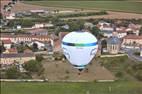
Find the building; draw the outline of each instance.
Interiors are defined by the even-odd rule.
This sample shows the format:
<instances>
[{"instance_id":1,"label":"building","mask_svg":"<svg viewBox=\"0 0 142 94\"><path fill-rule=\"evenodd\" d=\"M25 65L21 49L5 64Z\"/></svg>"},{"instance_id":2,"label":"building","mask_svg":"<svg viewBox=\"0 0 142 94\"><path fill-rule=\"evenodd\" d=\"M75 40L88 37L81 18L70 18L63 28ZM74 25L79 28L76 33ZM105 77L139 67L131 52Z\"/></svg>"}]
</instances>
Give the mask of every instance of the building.
<instances>
[{"instance_id":1,"label":"building","mask_svg":"<svg viewBox=\"0 0 142 94\"><path fill-rule=\"evenodd\" d=\"M41 41L33 40L35 41L31 41L31 43L28 43L28 46L32 46L35 42L37 44L38 48L38 49L42 49L42 51L45 47L45 43Z\"/></svg>"},{"instance_id":2,"label":"building","mask_svg":"<svg viewBox=\"0 0 142 94\"><path fill-rule=\"evenodd\" d=\"M33 29L40 28L44 28L45 27L50 28L54 27L54 25L50 23L37 23L33 26L32 27Z\"/></svg>"},{"instance_id":3,"label":"building","mask_svg":"<svg viewBox=\"0 0 142 94\"><path fill-rule=\"evenodd\" d=\"M30 10L31 13L45 13L45 10L40 9L42 10L38 9L36 10Z\"/></svg>"},{"instance_id":4,"label":"building","mask_svg":"<svg viewBox=\"0 0 142 94\"><path fill-rule=\"evenodd\" d=\"M128 35L124 37L123 40L122 45L129 46L135 46L140 47L138 46L142 45L142 36L132 35Z\"/></svg>"},{"instance_id":5,"label":"building","mask_svg":"<svg viewBox=\"0 0 142 94\"><path fill-rule=\"evenodd\" d=\"M120 46L121 42L119 38L117 36L113 36L107 39L107 51L111 54L118 54L119 50L120 50Z\"/></svg>"},{"instance_id":6,"label":"building","mask_svg":"<svg viewBox=\"0 0 142 94\"><path fill-rule=\"evenodd\" d=\"M46 35L30 35L26 34L18 35L14 35L6 34L8 35L4 34L1 34L0 40L3 40L1 41L5 40L9 40L14 43L26 42L30 42L34 40L45 42L43 41L50 41L51 40L50 36Z\"/></svg>"},{"instance_id":7,"label":"building","mask_svg":"<svg viewBox=\"0 0 142 94\"><path fill-rule=\"evenodd\" d=\"M11 47L12 42L11 41L10 39L4 39L6 40L2 40L2 44L3 43L5 48L8 49L12 48Z\"/></svg>"},{"instance_id":8,"label":"building","mask_svg":"<svg viewBox=\"0 0 142 94\"><path fill-rule=\"evenodd\" d=\"M105 31L103 29L102 33L103 31L103 36L108 38L112 36L113 34L112 35L113 31L107 31L109 30Z\"/></svg>"},{"instance_id":9,"label":"building","mask_svg":"<svg viewBox=\"0 0 142 94\"><path fill-rule=\"evenodd\" d=\"M6 18L7 20L11 20L15 19L15 13L7 13Z\"/></svg>"},{"instance_id":10,"label":"building","mask_svg":"<svg viewBox=\"0 0 142 94\"><path fill-rule=\"evenodd\" d=\"M15 48L9 48L11 49L6 49L6 51L2 53L7 54L11 54L16 53L14 54L18 53L17 49Z\"/></svg>"},{"instance_id":11,"label":"building","mask_svg":"<svg viewBox=\"0 0 142 94\"><path fill-rule=\"evenodd\" d=\"M25 32L32 34L33 35L48 35L48 31L45 29L32 29Z\"/></svg>"},{"instance_id":12,"label":"building","mask_svg":"<svg viewBox=\"0 0 142 94\"><path fill-rule=\"evenodd\" d=\"M122 38L126 36L127 34L127 32L123 30L119 30L118 32L117 30L117 36L118 38Z\"/></svg>"},{"instance_id":13,"label":"building","mask_svg":"<svg viewBox=\"0 0 142 94\"><path fill-rule=\"evenodd\" d=\"M19 62L21 64L26 62L30 60L35 60L36 58L34 54L32 53L14 53L12 54L1 54L0 57L0 65L9 65L14 63L15 62Z\"/></svg>"}]
</instances>

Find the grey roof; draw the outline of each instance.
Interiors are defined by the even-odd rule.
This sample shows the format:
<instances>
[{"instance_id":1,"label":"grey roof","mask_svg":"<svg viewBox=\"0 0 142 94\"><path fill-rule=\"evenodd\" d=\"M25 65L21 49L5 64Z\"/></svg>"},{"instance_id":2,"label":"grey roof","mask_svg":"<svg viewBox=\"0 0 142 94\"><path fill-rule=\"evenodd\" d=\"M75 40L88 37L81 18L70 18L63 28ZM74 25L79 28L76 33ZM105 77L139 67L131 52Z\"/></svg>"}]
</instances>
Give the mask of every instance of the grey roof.
<instances>
[{"instance_id":1,"label":"grey roof","mask_svg":"<svg viewBox=\"0 0 142 94\"><path fill-rule=\"evenodd\" d=\"M0 58L10 58L23 57L31 57L36 56L32 53L15 53L17 54L13 53L15 54L2 54L1 53Z\"/></svg>"},{"instance_id":2,"label":"grey roof","mask_svg":"<svg viewBox=\"0 0 142 94\"><path fill-rule=\"evenodd\" d=\"M107 39L107 44L120 44L121 43L120 39L116 36L113 36Z\"/></svg>"}]
</instances>

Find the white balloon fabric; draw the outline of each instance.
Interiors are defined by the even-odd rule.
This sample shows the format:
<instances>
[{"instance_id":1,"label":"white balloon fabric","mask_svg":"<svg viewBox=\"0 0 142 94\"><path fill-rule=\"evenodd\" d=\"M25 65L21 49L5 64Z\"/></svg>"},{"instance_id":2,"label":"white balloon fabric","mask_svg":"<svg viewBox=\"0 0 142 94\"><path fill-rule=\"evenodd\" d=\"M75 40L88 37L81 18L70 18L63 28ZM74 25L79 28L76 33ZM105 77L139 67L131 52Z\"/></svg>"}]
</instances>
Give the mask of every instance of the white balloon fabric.
<instances>
[{"instance_id":1,"label":"white balloon fabric","mask_svg":"<svg viewBox=\"0 0 142 94\"><path fill-rule=\"evenodd\" d=\"M77 32L72 32L64 36L63 40L62 41L62 46L61 44L63 51L63 53L65 56L74 67L80 69L84 69L87 64L91 61L96 54L98 47L97 40L95 36L88 32L80 31L75 31Z\"/></svg>"}]
</instances>

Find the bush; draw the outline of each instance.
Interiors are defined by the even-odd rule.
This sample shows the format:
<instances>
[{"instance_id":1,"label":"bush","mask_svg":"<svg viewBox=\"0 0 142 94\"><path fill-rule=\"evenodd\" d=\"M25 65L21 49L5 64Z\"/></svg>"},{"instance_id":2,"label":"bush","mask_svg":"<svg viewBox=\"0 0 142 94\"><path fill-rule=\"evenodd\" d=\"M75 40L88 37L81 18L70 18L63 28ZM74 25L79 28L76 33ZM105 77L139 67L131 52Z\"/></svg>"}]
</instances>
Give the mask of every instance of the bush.
<instances>
[{"instance_id":1,"label":"bush","mask_svg":"<svg viewBox=\"0 0 142 94\"><path fill-rule=\"evenodd\" d=\"M139 56L140 56L140 52L135 52L134 55Z\"/></svg>"},{"instance_id":2,"label":"bush","mask_svg":"<svg viewBox=\"0 0 142 94\"><path fill-rule=\"evenodd\" d=\"M135 75L135 76L138 80L142 81L142 70L138 70Z\"/></svg>"},{"instance_id":3,"label":"bush","mask_svg":"<svg viewBox=\"0 0 142 94\"><path fill-rule=\"evenodd\" d=\"M42 67L42 64L39 62L35 60L31 60L26 63L25 64L23 67L28 71L31 73L34 72L39 72Z\"/></svg>"},{"instance_id":4,"label":"bush","mask_svg":"<svg viewBox=\"0 0 142 94\"><path fill-rule=\"evenodd\" d=\"M123 76L123 72L120 71L116 73L115 76L120 78L121 77Z\"/></svg>"},{"instance_id":5,"label":"bush","mask_svg":"<svg viewBox=\"0 0 142 94\"><path fill-rule=\"evenodd\" d=\"M37 61L40 62L44 59L41 55L37 55L36 58Z\"/></svg>"},{"instance_id":6,"label":"bush","mask_svg":"<svg viewBox=\"0 0 142 94\"><path fill-rule=\"evenodd\" d=\"M20 73L16 66L13 66L7 70L6 71L6 77L9 79L16 79L20 77Z\"/></svg>"}]
</instances>

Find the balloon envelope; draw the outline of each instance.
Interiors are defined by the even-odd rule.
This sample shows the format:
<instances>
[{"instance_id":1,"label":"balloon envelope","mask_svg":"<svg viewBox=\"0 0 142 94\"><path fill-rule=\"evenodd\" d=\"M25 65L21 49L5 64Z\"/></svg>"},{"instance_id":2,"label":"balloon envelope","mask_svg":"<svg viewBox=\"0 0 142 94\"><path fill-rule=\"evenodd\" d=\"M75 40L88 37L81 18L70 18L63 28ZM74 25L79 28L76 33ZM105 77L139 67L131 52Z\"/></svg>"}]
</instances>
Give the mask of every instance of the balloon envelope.
<instances>
[{"instance_id":1,"label":"balloon envelope","mask_svg":"<svg viewBox=\"0 0 142 94\"><path fill-rule=\"evenodd\" d=\"M69 61L73 66L79 69L81 69L85 68L85 67L92 59L96 54L98 46L96 37L90 33L89 32L85 32L82 31L78 32L72 32L64 36L64 37L62 41L62 46L61 44L63 51L63 53Z\"/></svg>"}]
</instances>

